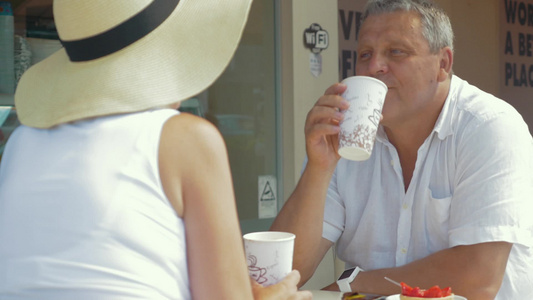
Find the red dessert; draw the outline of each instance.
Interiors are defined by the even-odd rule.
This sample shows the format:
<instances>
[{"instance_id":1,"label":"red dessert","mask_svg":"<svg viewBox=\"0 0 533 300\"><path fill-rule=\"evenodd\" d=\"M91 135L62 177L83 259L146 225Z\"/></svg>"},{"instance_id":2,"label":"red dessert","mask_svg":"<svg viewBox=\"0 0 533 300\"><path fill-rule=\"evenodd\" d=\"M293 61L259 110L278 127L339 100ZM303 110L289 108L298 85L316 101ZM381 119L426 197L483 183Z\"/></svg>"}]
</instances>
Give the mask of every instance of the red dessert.
<instances>
[{"instance_id":1,"label":"red dessert","mask_svg":"<svg viewBox=\"0 0 533 300\"><path fill-rule=\"evenodd\" d=\"M429 289L425 290L418 287L411 287L403 282L401 283L402 291L400 298L402 300L426 300L430 299L445 300L453 300L453 294L450 287L445 287L447 288L442 289L438 286L434 286Z\"/></svg>"}]
</instances>

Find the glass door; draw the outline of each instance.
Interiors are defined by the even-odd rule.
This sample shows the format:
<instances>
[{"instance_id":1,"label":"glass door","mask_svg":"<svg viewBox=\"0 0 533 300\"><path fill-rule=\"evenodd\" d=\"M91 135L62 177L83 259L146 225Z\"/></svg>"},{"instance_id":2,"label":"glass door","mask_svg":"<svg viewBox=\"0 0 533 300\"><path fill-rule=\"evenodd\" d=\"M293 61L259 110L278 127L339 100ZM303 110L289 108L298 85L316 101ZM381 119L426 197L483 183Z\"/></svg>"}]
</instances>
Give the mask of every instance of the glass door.
<instances>
[{"instance_id":1,"label":"glass door","mask_svg":"<svg viewBox=\"0 0 533 300\"><path fill-rule=\"evenodd\" d=\"M279 158L277 99L276 82L276 41L275 0L254 0L242 39L233 59L223 74L208 90L185 103L182 110L195 111L214 123L220 130L227 145L235 190L238 212L243 232L267 230L278 211L278 199L282 186L278 164Z\"/></svg>"},{"instance_id":2,"label":"glass door","mask_svg":"<svg viewBox=\"0 0 533 300\"><path fill-rule=\"evenodd\" d=\"M53 0L16 0L0 1L0 161L5 144L15 128L20 125L14 107L14 91L22 74L32 65L38 62L57 50L61 47L53 19L52 4Z\"/></svg>"}]
</instances>

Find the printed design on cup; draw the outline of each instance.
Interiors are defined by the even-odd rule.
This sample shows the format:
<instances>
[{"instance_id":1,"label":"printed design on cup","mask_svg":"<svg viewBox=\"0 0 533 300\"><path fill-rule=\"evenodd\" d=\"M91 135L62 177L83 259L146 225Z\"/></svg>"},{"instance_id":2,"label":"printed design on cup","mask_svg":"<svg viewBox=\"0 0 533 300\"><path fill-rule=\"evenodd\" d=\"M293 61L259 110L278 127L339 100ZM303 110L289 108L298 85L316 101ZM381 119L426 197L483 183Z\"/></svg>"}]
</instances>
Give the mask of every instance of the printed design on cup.
<instances>
[{"instance_id":1,"label":"printed design on cup","mask_svg":"<svg viewBox=\"0 0 533 300\"><path fill-rule=\"evenodd\" d=\"M257 264L257 257L253 255L249 255L247 258L248 262L248 268L250 276L257 282L260 284L264 284L268 279L265 277L267 272L267 269L256 266Z\"/></svg>"},{"instance_id":2,"label":"printed design on cup","mask_svg":"<svg viewBox=\"0 0 533 300\"><path fill-rule=\"evenodd\" d=\"M341 130L339 136L340 148L345 147L356 147L365 149L367 152L371 153L378 126L381 118L381 114L379 109L372 109L372 115L367 115L366 117L372 123L364 122L360 122L356 119L363 117L358 115L360 112L364 112L370 106L372 106L371 94L367 94L368 100L363 107L351 108L357 111L352 116L342 121L345 122L351 122L355 125L349 130ZM357 95L351 99L358 99Z\"/></svg>"},{"instance_id":3,"label":"printed design on cup","mask_svg":"<svg viewBox=\"0 0 533 300\"><path fill-rule=\"evenodd\" d=\"M377 128L379 124L381 118L381 114L379 110L378 109L374 109L373 113L374 113L373 115L368 117L369 119L376 127Z\"/></svg>"},{"instance_id":4,"label":"printed design on cup","mask_svg":"<svg viewBox=\"0 0 533 300\"><path fill-rule=\"evenodd\" d=\"M371 152L373 144L373 138L376 134L376 129L369 126L366 126L362 124L355 125L355 127L353 132L342 131L339 137L340 139L340 143L341 147L345 147L354 146L365 149L366 151Z\"/></svg>"}]
</instances>

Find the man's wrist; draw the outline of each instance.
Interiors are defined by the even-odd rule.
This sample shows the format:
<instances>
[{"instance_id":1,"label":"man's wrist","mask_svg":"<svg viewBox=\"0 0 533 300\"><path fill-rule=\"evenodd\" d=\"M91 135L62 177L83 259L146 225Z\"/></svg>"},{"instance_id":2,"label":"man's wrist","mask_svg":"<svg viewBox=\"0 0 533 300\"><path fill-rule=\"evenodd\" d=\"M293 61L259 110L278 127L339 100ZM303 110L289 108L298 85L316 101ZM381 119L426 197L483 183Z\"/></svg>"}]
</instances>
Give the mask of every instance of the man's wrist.
<instances>
[{"instance_id":1,"label":"man's wrist","mask_svg":"<svg viewBox=\"0 0 533 300\"><path fill-rule=\"evenodd\" d=\"M361 268L357 267L349 269L348 269L343 272L340 276L337 281L337 284L341 292L346 293L348 293L353 291L351 285L354 280L355 280L359 273L363 271Z\"/></svg>"}]
</instances>

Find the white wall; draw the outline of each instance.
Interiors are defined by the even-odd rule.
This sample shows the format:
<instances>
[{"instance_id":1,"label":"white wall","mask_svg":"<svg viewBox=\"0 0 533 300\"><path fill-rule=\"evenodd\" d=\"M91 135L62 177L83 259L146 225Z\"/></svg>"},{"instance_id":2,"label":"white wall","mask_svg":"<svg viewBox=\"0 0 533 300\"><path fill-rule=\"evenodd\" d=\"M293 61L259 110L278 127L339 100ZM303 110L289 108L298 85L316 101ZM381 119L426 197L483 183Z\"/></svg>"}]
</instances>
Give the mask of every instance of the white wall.
<instances>
[{"instance_id":1,"label":"white wall","mask_svg":"<svg viewBox=\"0 0 533 300\"><path fill-rule=\"evenodd\" d=\"M282 68L282 112L284 171L284 199L288 198L300 176L300 172L305 155L305 149L304 126L307 113L317 100L324 92L326 88L338 80L337 0L281 0L281 34L282 48L281 52ZM309 65L310 51L304 47L303 36L304 30L314 23L318 23L329 34L329 47L321 52L322 60L322 73L317 78L311 74ZM319 289L335 281L333 252L329 250L314 276L303 288L307 289Z\"/></svg>"}]
</instances>

